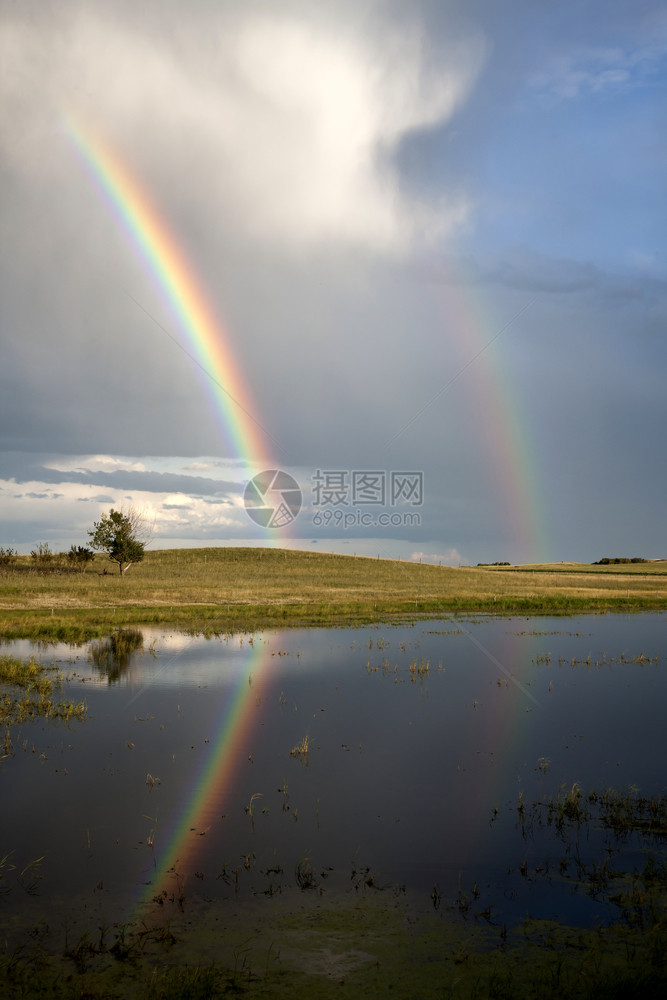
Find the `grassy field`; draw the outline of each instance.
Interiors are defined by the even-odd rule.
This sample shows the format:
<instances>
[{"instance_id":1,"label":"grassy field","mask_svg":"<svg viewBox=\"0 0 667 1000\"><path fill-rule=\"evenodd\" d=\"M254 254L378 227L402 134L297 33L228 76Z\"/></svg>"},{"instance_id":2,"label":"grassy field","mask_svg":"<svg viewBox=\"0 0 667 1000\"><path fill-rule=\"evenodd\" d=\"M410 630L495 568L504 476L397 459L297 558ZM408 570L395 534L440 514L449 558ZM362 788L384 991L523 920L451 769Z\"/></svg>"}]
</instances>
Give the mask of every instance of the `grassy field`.
<instances>
[{"instance_id":1,"label":"grassy field","mask_svg":"<svg viewBox=\"0 0 667 1000\"><path fill-rule=\"evenodd\" d=\"M77 640L108 634L114 628L129 625L165 625L201 632L250 631L267 627L361 623L395 620L462 611L509 613L563 613L656 610L667 609L667 562L599 566L568 564L503 567L452 568L407 562L277 549L245 548L152 550L122 578L105 556L99 554L83 573L60 570L53 566L38 570L27 555L0 572L0 637Z\"/></svg>"}]
</instances>

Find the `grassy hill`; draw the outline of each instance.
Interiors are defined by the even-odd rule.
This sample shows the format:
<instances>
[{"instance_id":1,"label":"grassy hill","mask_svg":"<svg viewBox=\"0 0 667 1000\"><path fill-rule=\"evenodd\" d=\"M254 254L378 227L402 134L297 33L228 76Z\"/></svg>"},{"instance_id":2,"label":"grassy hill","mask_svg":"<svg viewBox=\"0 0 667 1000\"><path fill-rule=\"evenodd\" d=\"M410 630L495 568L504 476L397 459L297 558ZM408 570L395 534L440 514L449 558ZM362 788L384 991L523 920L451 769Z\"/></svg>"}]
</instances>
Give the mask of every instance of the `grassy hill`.
<instances>
[{"instance_id":1,"label":"grassy hill","mask_svg":"<svg viewBox=\"0 0 667 1000\"><path fill-rule=\"evenodd\" d=\"M84 572L71 572L57 563L38 569L27 555L0 571L0 637L78 640L104 634L122 625L161 624L199 631L226 632L301 625L354 624L414 618L464 611L507 613L561 613L652 610L667 609L667 562L597 565L567 563L526 566L444 567L400 561L267 548L210 548L151 551L122 578L104 555L98 555Z\"/></svg>"}]
</instances>

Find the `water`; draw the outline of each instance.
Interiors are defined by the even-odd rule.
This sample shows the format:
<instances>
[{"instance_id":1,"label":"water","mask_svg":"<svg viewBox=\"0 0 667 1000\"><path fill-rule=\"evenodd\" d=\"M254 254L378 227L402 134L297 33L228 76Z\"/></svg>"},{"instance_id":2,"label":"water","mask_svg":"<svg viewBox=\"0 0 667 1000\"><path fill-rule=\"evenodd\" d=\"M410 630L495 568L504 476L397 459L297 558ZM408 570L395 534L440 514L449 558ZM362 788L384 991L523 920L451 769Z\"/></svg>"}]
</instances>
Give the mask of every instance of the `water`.
<instances>
[{"instance_id":1,"label":"water","mask_svg":"<svg viewBox=\"0 0 667 1000\"><path fill-rule=\"evenodd\" d=\"M84 909L98 919L131 920L173 900L228 900L237 907L292 892L405 894L422 905L512 925L528 913L584 925L618 919L618 907L603 893L586 891L586 877L610 850L620 871L642 870L648 851L662 850L632 834L620 842L595 823L559 831L546 824L546 808L531 807L578 785L585 791L637 787L644 797L666 794L664 711L667 689L664 614L562 618L460 618L391 627L298 630L208 639L148 631L117 643L36 651L42 660L57 662L69 678L61 696L87 702L88 719L68 726L38 720L12 729L9 753L0 762L0 858L10 855L0 873L0 925L7 934L18 920L56 920ZM13 643L8 651L26 657L35 651L28 643ZM308 754L291 753L308 737Z\"/></svg>"}]
</instances>

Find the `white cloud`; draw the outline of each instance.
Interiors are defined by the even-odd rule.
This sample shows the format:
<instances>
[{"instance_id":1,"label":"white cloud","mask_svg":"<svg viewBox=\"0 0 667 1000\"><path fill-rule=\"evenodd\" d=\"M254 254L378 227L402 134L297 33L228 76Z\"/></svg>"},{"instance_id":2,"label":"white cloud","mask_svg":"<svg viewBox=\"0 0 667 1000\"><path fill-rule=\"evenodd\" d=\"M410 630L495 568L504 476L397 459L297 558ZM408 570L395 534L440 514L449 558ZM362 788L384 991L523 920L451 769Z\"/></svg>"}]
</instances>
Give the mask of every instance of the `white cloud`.
<instances>
[{"instance_id":1,"label":"white cloud","mask_svg":"<svg viewBox=\"0 0 667 1000\"><path fill-rule=\"evenodd\" d=\"M129 492L125 489L101 491L99 485L66 482L59 483L49 485L36 481L22 482L20 488L11 480L0 480L0 498L2 503L4 536L0 544L16 544L24 525L31 525L30 545L42 537L57 547L66 547L74 541L85 542L93 522L112 507L124 509L130 506L141 512L154 527L153 547L170 546L172 536L192 539L224 537L232 532L237 536L250 526L243 507L229 504L212 505L204 498L182 494L151 492L136 490Z\"/></svg>"},{"instance_id":2,"label":"white cloud","mask_svg":"<svg viewBox=\"0 0 667 1000\"><path fill-rule=\"evenodd\" d=\"M191 462L183 466L183 470L187 472L208 472L217 471L217 467L215 463L209 462L198 461L196 462Z\"/></svg>"},{"instance_id":3,"label":"white cloud","mask_svg":"<svg viewBox=\"0 0 667 1000\"><path fill-rule=\"evenodd\" d=\"M167 494L162 501L162 507L170 507L176 510L189 511L192 505L192 499L184 494Z\"/></svg>"},{"instance_id":4,"label":"white cloud","mask_svg":"<svg viewBox=\"0 0 667 1000\"><path fill-rule=\"evenodd\" d=\"M117 458L106 455L92 455L83 457L79 456L72 457L71 459L60 456L56 459L51 459L44 462L45 467L60 472L104 472L129 471L144 472L147 468L144 462L136 459L126 458Z\"/></svg>"},{"instance_id":5,"label":"white cloud","mask_svg":"<svg viewBox=\"0 0 667 1000\"><path fill-rule=\"evenodd\" d=\"M452 566L461 565L463 558L456 548L451 547L441 552L412 551L410 558L413 562L437 564Z\"/></svg>"},{"instance_id":6,"label":"white cloud","mask_svg":"<svg viewBox=\"0 0 667 1000\"><path fill-rule=\"evenodd\" d=\"M484 59L483 43L477 38L449 44L430 62L420 27L376 22L362 28L351 19L266 13L238 6L233 24L211 18L209 49L174 48L168 37L140 31L106 15L104 7L87 8L52 31L46 16L39 31L18 22L6 24L0 44L0 57L5 67L5 96L2 122L6 134L15 134L18 126L28 142L15 144L11 154L32 172L49 169L47 157L37 155L41 142L53 144L55 118L66 113L92 124L101 137L130 157L142 176L158 177L157 185L181 185L184 200L204 200L211 216L243 233L287 247L332 240L393 252L458 227L467 218L468 206L462 197L420 204L401 190L391 160L399 145L412 131L445 124L465 101Z\"/></svg>"},{"instance_id":7,"label":"white cloud","mask_svg":"<svg viewBox=\"0 0 667 1000\"><path fill-rule=\"evenodd\" d=\"M481 47L472 45L465 64L460 54L451 53L451 62L438 72L427 71L423 59L423 41L417 31L374 40L336 36L327 30L302 23L269 19L245 24L239 39L237 55L250 103L258 99L262 105L248 118L245 128L255 155L246 182L265 224L276 232L300 240L334 236L389 248L403 243L423 228L434 206L421 207L403 199L386 160L409 131L446 122L464 99L481 63ZM466 206L460 202L438 206L435 225L447 229L465 219Z\"/></svg>"}]
</instances>

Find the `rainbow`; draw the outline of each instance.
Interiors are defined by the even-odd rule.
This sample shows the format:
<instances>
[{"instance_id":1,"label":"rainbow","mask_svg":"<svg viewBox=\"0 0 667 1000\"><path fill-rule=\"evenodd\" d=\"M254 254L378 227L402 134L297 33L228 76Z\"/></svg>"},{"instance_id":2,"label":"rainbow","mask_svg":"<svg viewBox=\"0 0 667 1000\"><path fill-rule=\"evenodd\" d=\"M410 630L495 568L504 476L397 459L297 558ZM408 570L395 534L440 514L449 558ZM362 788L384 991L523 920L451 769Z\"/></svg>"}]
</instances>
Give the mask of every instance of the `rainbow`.
<instances>
[{"instance_id":1,"label":"rainbow","mask_svg":"<svg viewBox=\"0 0 667 1000\"><path fill-rule=\"evenodd\" d=\"M540 489L530 430L522 418L516 400L517 393L505 369L496 343L533 302L528 299L515 315L500 325L484 310L480 299L466 292L467 278L465 274L445 274L443 284L435 286L434 297L444 327L453 332L452 340L461 365L449 384L461 377L467 380L466 398L475 402L470 418L476 423L477 437L490 481L497 485L496 497L500 507L499 527L504 526L506 551L501 557L515 563L549 561L551 550L546 526L539 512L546 509Z\"/></svg>"},{"instance_id":2,"label":"rainbow","mask_svg":"<svg viewBox=\"0 0 667 1000\"><path fill-rule=\"evenodd\" d=\"M161 839L162 843L153 874L142 883L140 894L135 906L135 913L141 912L154 900L167 895L177 873L186 877L196 868L196 857L202 846L202 838L210 832L215 839L225 795L229 790L240 759L246 757L257 705L264 693L271 676L269 666L272 655L267 645L258 637L252 645L242 669L229 686L224 688L213 730L215 735L206 748L205 758L198 773L188 780L189 793L181 808L175 810L171 828Z\"/></svg>"},{"instance_id":3,"label":"rainbow","mask_svg":"<svg viewBox=\"0 0 667 1000\"><path fill-rule=\"evenodd\" d=\"M228 336L214 314L198 280L177 243L147 193L120 158L87 127L70 115L62 117L64 131L116 219L145 265L180 330L184 333L194 361L207 376L206 383L221 431L230 444L237 459L254 472L275 467L266 450L267 433L253 415L256 411L229 345ZM476 400L477 435L493 481L499 483L500 521L506 525L508 553L504 554L514 562L550 559L550 548L537 512L545 509L536 478L529 429L520 418L512 388L493 343L498 335L495 325L465 291L466 275L445 275L436 297L444 325L451 329L466 378L473 378L476 384L468 397ZM485 331L495 331L493 336L485 339Z\"/></svg>"},{"instance_id":4,"label":"rainbow","mask_svg":"<svg viewBox=\"0 0 667 1000\"><path fill-rule=\"evenodd\" d=\"M195 362L208 377L206 383L213 399L214 410L223 434L229 441L237 458L247 465L273 468L266 450L265 440L268 436L254 416L255 408L230 348L227 334L217 319L197 278L167 225L151 202L149 195L118 156L89 129L69 115L63 117L63 129L115 218L146 267L171 314L186 337Z\"/></svg>"},{"instance_id":5,"label":"rainbow","mask_svg":"<svg viewBox=\"0 0 667 1000\"><path fill-rule=\"evenodd\" d=\"M205 372L220 426L241 463L248 469L274 468L265 446L266 434L253 415L253 404L233 357L226 333L216 318L200 284L170 230L135 177L117 155L87 128L68 116L63 119L63 129L116 220L145 266L194 355L193 360ZM251 727L256 700L260 695L269 655L261 649L251 654L245 667L253 667L252 677L245 671L232 689L226 689L211 745L200 773L189 784L190 794L173 819L171 832L166 834L155 876L142 890L141 906L162 892L170 879L177 860L186 870L192 867L200 840L198 833L212 825L216 808L231 783L239 752ZM277 544L274 535L266 543Z\"/></svg>"},{"instance_id":6,"label":"rainbow","mask_svg":"<svg viewBox=\"0 0 667 1000\"><path fill-rule=\"evenodd\" d=\"M219 426L238 459L247 467L275 468L266 450L266 434L254 416L254 405L231 351L227 333L217 319L198 280L176 240L141 185L120 158L89 130L69 116L63 120L65 134L143 264L192 351L192 358L205 374ZM478 402L479 437L488 454L491 475L500 485L504 519L508 526L509 558L518 562L517 550L526 561L548 557L537 513L540 509L527 432L511 402L512 394L492 349L492 338L484 339L480 331L492 329L487 318L478 315L462 292L452 289L452 296L440 302L444 322L454 330L464 369L472 367L477 383L474 397ZM262 643L251 654L239 678L224 693L212 739L199 772L188 783L189 794L174 815L170 828L160 838L161 847L153 876L141 886L138 907L144 907L169 887L177 864L179 871L192 871L202 841L200 835L219 820L220 807L253 724L255 704L270 676L270 655Z\"/></svg>"}]
</instances>

